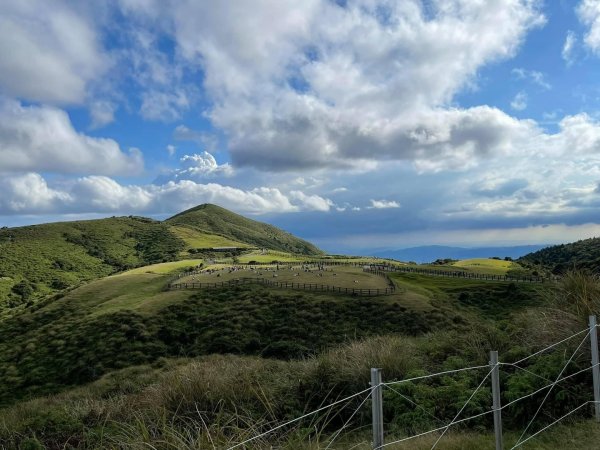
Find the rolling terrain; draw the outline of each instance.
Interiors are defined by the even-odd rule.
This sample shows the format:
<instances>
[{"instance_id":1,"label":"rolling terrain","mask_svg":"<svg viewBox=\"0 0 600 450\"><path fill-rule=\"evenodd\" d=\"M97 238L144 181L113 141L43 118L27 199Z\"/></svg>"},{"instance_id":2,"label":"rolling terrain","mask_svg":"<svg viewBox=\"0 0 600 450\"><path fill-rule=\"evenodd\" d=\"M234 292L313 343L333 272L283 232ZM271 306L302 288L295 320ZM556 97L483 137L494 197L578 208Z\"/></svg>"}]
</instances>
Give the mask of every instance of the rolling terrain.
<instances>
[{"instance_id":1,"label":"rolling terrain","mask_svg":"<svg viewBox=\"0 0 600 450\"><path fill-rule=\"evenodd\" d=\"M0 315L9 309L32 304L45 296L86 282L129 269L157 263L192 257L219 247L251 248L259 246L266 249L290 251L306 255L322 254L316 247L277 228L248 219L213 205L202 205L161 222L141 217L118 217L96 220L56 223L22 227L0 229Z\"/></svg>"},{"instance_id":2,"label":"rolling terrain","mask_svg":"<svg viewBox=\"0 0 600 450\"><path fill-rule=\"evenodd\" d=\"M386 272L396 288L393 294L365 298L334 292L311 292L255 285L169 290L171 281L196 282L232 279L254 270L242 264L279 262L290 273L273 271L278 265L258 266L283 279L338 285L380 287L388 283L382 276L362 271L364 264L383 262L379 259L326 256L289 235L269 234L273 246L266 251L255 235L261 227L250 221L244 236L244 218L225 225L231 217L209 204L163 222L140 218L120 218L4 230L7 245L18 244L20 259L2 260L12 271L12 279L46 268L46 277L54 277L71 262L84 283L52 294L52 286L39 290L40 300L16 309L0 321L0 448L56 449L69 448L226 448L269 428L361 390L368 385L370 367L382 367L386 381L475 366L487 367L490 349L497 349L504 361L520 360L585 328L587 312L600 312L600 298L591 299L585 306L567 302L561 282L540 284L434 276L423 273ZM481 380L482 372L461 372L455 375L403 385L385 393L386 434L400 438L432 428L453 418ZM567 364L569 373L582 371L548 395L538 429L587 400L590 394L589 351L577 347L577 341L568 341L556 352L542 353L524 363L521 370L504 368L502 395L506 402L542 388ZM359 397L334 414L307 419L278 434L258 440L247 448L324 449L341 426L351 425L331 449L368 448L369 405L360 406ZM598 432L586 421L552 430L524 448L559 449L575 436L581 448L593 448ZM479 418L445 437L444 449L478 449L491 445L490 416ZM478 258L417 267L500 275L526 270L517 262ZM513 441L536 410L540 397L511 408L504 417L506 436ZM490 392L487 384L463 413L473 415L489 410ZM310 273L288 270L308 258L339 272ZM399 448L430 448L434 440L426 436ZM44 247L44 238L57 243L57 252ZM46 259L61 260L62 267L44 266ZM214 247L235 247L243 252L212 251ZM39 260L26 255L41 246ZM305 249L303 254L286 251L289 246ZM338 260L356 265L332 266ZM201 267L203 274L187 273Z\"/></svg>"}]
</instances>

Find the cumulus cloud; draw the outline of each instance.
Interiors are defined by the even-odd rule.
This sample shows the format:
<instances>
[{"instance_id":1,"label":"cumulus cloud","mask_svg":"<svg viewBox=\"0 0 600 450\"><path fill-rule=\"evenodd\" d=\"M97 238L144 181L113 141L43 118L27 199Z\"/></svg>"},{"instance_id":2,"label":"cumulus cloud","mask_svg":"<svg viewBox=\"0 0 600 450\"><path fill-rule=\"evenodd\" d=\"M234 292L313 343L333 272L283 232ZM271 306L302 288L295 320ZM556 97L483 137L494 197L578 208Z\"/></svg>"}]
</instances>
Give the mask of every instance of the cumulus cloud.
<instances>
[{"instance_id":1,"label":"cumulus cloud","mask_svg":"<svg viewBox=\"0 0 600 450\"><path fill-rule=\"evenodd\" d=\"M233 173L233 168L227 163L219 165L213 155L208 152L204 152L201 154L185 155L180 160L183 168L175 171L173 175L174 178L187 179L213 177L218 175L231 176Z\"/></svg>"},{"instance_id":2,"label":"cumulus cloud","mask_svg":"<svg viewBox=\"0 0 600 450\"><path fill-rule=\"evenodd\" d=\"M190 180L171 181L158 185L154 184L142 186L134 185L125 186L108 177L102 176L88 176L62 183L52 188L43 177L35 172L21 175L10 175L2 178L0 184L3 194L0 200L0 215L21 214L64 213L146 213L151 214L172 213L204 203L215 203L238 212L251 214L282 213L304 211L328 211L334 205L330 200L314 195L307 195L300 191L294 191L286 194L276 188L262 187L246 190L214 183L201 184Z\"/></svg>"},{"instance_id":3,"label":"cumulus cloud","mask_svg":"<svg viewBox=\"0 0 600 450\"><path fill-rule=\"evenodd\" d=\"M296 201L301 208L313 211L329 211L332 206L334 206L333 202L330 200L317 195L307 195L301 191L296 190L289 193L289 198Z\"/></svg>"},{"instance_id":4,"label":"cumulus cloud","mask_svg":"<svg viewBox=\"0 0 600 450\"><path fill-rule=\"evenodd\" d=\"M588 30L583 39L586 46L596 53L600 54L600 0L582 0L577 9L578 16L582 23L588 26Z\"/></svg>"},{"instance_id":5,"label":"cumulus cloud","mask_svg":"<svg viewBox=\"0 0 600 450\"><path fill-rule=\"evenodd\" d=\"M110 65L110 59L102 49L97 31L88 19L71 2L57 1L32 0L24 2L16 1L0 1L0 88L5 95L32 101L49 102L64 104L79 104L84 102L89 84L106 72Z\"/></svg>"},{"instance_id":6,"label":"cumulus cloud","mask_svg":"<svg viewBox=\"0 0 600 450\"><path fill-rule=\"evenodd\" d=\"M173 156L176 152L176 147L173 145L170 144L166 146L166 149L169 155L169 156Z\"/></svg>"},{"instance_id":7,"label":"cumulus cloud","mask_svg":"<svg viewBox=\"0 0 600 450\"><path fill-rule=\"evenodd\" d=\"M121 174L129 175L140 172L143 167L142 153L136 149L131 149L128 154L124 153L113 139L94 138L78 132L74 129L67 114L62 110L45 106L24 106L17 102L0 99L0 171L39 171L65 173Z\"/></svg>"},{"instance_id":8,"label":"cumulus cloud","mask_svg":"<svg viewBox=\"0 0 600 450\"><path fill-rule=\"evenodd\" d=\"M484 111L495 120L477 120L482 109L452 109L448 107L458 90L474 83L478 69L487 63L513 56L528 30L545 22L537 3L527 0L502 0L495 2L434 2L426 12L421 1L390 2L366 0L353 0L341 5L336 2L309 0L299 4L291 0L262 0L251 4L232 1L215 2L181 2L162 9L158 3L137 7L135 2L127 2L127 14L168 18L179 55L189 63L202 65L204 89L214 104L205 114L215 126L226 133L233 164L275 171L324 167L374 169L377 161L390 159L416 161L420 170L463 167L464 158L477 159L504 151L504 144L528 124L512 123L500 111L491 109ZM494 136L491 142L479 137ZM456 147L459 161L453 155Z\"/></svg>"},{"instance_id":9,"label":"cumulus cloud","mask_svg":"<svg viewBox=\"0 0 600 450\"><path fill-rule=\"evenodd\" d=\"M58 211L62 211L65 206L71 203L71 196L67 193L54 190L48 187L47 183L39 174L33 173L29 173L21 176L8 176L0 178L0 190L2 194L0 197L0 213L20 214L27 213L41 213Z\"/></svg>"},{"instance_id":10,"label":"cumulus cloud","mask_svg":"<svg viewBox=\"0 0 600 450\"><path fill-rule=\"evenodd\" d=\"M400 204L398 202L391 200L375 200L371 199L370 201L371 205L369 208L376 209L400 208Z\"/></svg>"}]
</instances>

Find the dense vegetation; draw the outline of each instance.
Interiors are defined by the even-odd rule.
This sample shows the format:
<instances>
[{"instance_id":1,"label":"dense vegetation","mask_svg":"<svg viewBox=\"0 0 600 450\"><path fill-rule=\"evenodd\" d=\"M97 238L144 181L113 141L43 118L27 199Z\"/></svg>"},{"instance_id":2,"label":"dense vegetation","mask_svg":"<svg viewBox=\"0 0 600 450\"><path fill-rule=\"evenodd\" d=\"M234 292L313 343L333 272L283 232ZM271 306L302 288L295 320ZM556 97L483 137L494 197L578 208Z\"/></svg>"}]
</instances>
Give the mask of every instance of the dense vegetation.
<instances>
[{"instance_id":1,"label":"dense vegetation","mask_svg":"<svg viewBox=\"0 0 600 450\"><path fill-rule=\"evenodd\" d=\"M215 292L187 293L188 298L163 308L156 314L130 309L106 310L98 315L98 307L90 298L90 303L81 303L75 296L59 299L47 306L0 323L0 376L5 382L0 385L0 402L5 403L26 394L40 394L57 390L60 386L84 383L94 379L111 369L150 362L165 356L194 356L215 353L234 353L287 359L305 356L342 341L376 334L397 333L416 335L438 327L452 325L452 315L433 311L426 315L415 312L385 298L353 298L282 291L271 291L256 287L247 289L233 288Z\"/></svg>"},{"instance_id":2,"label":"dense vegetation","mask_svg":"<svg viewBox=\"0 0 600 450\"><path fill-rule=\"evenodd\" d=\"M168 226L163 223L140 217L120 217L106 219L48 224L4 229L0 230L0 303L10 307L31 303L34 299L55 291L130 268L174 259L184 246L184 242L169 232Z\"/></svg>"},{"instance_id":3,"label":"dense vegetation","mask_svg":"<svg viewBox=\"0 0 600 450\"><path fill-rule=\"evenodd\" d=\"M2 230L0 266L10 301L20 298L26 304L36 296L125 269L138 268L56 293L0 320L0 448L42 449L85 448L225 448L286 420L368 387L369 367L381 367L386 381L488 363L488 350L498 350L504 362L516 361L585 327L586 315L600 312L600 279L585 272L567 272L560 283L526 284L439 277L413 273L390 274L397 288L394 295L370 298L247 286L202 291L165 289L168 282L179 271L207 262L201 259L137 266L177 259L193 244L205 245L216 228L221 228L220 242L263 246L252 238L257 229L209 204L164 222L132 217ZM486 368L398 385L384 392L384 418L389 436L405 437L432 428L452 419L485 375ZM325 449L334 432L345 423L352 431L329 448L368 448L369 405L356 398L334 413L312 417L256 442L247 448ZM501 378L503 403L522 397L554 380L581 341L577 339L563 343L559 348L521 363L521 367L503 366ZM532 431L537 430L591 398L591 373L585 370L553 388ZM451 434L443 448L476 449L491 446L489 414L458 428L470 432ZM542 390L529 401L513 404L503 417L508 438L514 441L547 391ZM569 447L568 433L578 434L578 448L594 448L599 433L582 424L539 439L549 449ZM540 260L525 268L498 260L470 260L454 268L467 271L520 271L550 265ZM464 416L489 411L492 396L486 383L463 412ZM563 375L572 374L589 366L589 348L579 347ZM317 254L319 250L270 234L271 246ZM304 257L275 250L266 255L257 252L236 257L272 260ZM401 448L431 448L431 437L424 437Z\"/></svg>"},{"instance_id":4,"label":"dense vegetation","mask_svg":"<svg viewBox=\"0 0 600 450\"><path fill-rule=\"evenodd\" d=\"M210 204L204 204L175 215L167 220L167 224L185 226L204 232L224 236L236 241L240 241L256 247L309 255L318 255L322 253L319 249L310 243L294 236L274 226L248 219L218 206Z\"/></svg>"},{"instance_id":5,"label":"dense vegetation","mask_svg":"<svg viewBox=\"0 0 600 450\"><path fill-rule=\"evenodd\" d=\"M572 243L556 245L526 255L517 260L519 263L526 267L539 270L541 272L549 272L553 274L559 275L570 269L586 269L596 272L600 271L600 238L591 238Z\"/></svg>"},{"instance_id":6,"label":"dense vegetation","mask_svg":"<svg viewBox=\"0 0 600 450\"><path fill-rule=\"evenodd\" d=\"M256 247L315 255L322 253L313 245L275 227L248 219L213 205L202 205L196 208L179 214L164 222L134 216L94 220L44 224L40 225L0 229L0 313L14 308L32 304L37 300L49 294L118 272L155 263L174 260L191 254L197 257L199 251L214 247ZM201 256L213 254L201 252Z\"/></svg>"},{"instance_id":7,"label":"dense vegetation","mask_svg":"<svg viewBox=\"0 0 600 450\"><path fill-rule=\"evenodd\" d=\"M280 423L365 388L368 384L369 367L382 367L386 381L487 362L487 348L497 348L506 360L513 360L529 353L543 342L538 334L536 341L527 343L520 327L528 325L527 318L519 316L515 324L497 328L488 326L470 327L459 330L440 330L421 337L387 336L355 341L323 352L315 357L293 361L229 355L214 355L193 359L158 359L151 365L132 367L113 372L92 384L52 396L39 398L0 410L0 447L17 448L24 443L42 443L49 448L64 448L65 443L77 448L148 448L167 449L225 448ZM435 427L454 416L484 375L480 370L446 377L410 383L385 392L384 413L388 436L406 436ZM351 419L351 414L360 403L360 396L338 412L309 418L284 431L260 440L249 448L315 449L325 447L327 438L350 418L351 429L370 424L370 409L367 404ZM546 423L589 398L591 380L589 371L572 379L567 386L557 386L546 402L541 423ZM543 386L548 382L524 371L505 371L503 377L503 396L505 403ZM484 432L485 437L451 436L447 440L455 446L440 448L492 448L489 441L490 415L469 423L469 429ZM535 412L543 392L534 401L519 403L505 412L504 423L506 432L518 431ZM527 369L546 378L553 378L565 362L565 355L561 351L539 357L528 365ZM466 416L489 410L491 395L487 384L464 410ZM350 433L349 440L340 440L333 448L346 449L363 440L370 441L367 432ZM571 374L588 364L586 356L580 355L569 368ZM431 448L432 441L425 440L418 446L413 442L407 448ZM553 435L554 445L545 448L561 448L561 435ZM309 441L320 442L322 446L308 445ZM574 345L566 349L567 354L574 350ZM574 330L570 327L562 335Z\"/></svg>"}]
</instances>

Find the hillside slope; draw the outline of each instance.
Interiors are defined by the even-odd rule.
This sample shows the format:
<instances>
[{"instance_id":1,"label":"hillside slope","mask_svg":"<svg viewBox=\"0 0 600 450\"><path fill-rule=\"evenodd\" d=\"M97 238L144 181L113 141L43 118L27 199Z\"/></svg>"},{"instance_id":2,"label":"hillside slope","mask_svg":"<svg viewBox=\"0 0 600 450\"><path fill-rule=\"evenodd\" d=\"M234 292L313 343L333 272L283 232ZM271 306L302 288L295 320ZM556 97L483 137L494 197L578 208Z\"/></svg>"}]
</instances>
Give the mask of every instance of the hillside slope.
<instances>
[{"instance_id":1,"label":"hillside slope","mask_svg":"<svg viewBox=\"0 0 600 450\"><path fill-rule=\"evenodd\" d=\"M173 225L184 226L208 233L217 234L235 241L240 241L257 247L261 247L288 252L312 255L323 254L320 250L312 244L296 237L274 226L246 218L218 206L210 204L204 204L178 214L166 220L168 224Z\"/></svg>"},{"instance_id":2,"label":"hillside slope","mask_svg":"<svg viewBox=\"0 0 600 450\"><path fill-rule=\"evenodd\" d=\"M32 303L48 294L131 268L188 257L201 249L230 246L243 248L262 247L273 250L309 254L321 254L315 246L275 227L245 218L214 205L202 205L177 215L164 222L134 216L82 221L56 223L0 229L0 317L3 311Z\"/></svg>"},{"instance_id":3,"label":"hillside slope","mask_svg":"<svg viewBox=\"0 0 600 450\"><path fill-rule=\"evenodd\" d=\"M595 272L600 270L600 238L591 238L572 243L559 245L548 247L532 253L527 254L518 260L520 264L526 267L535 268L542 271L548 271L555 274L559 274L571 268L587 269Z\"/></svg>"},{"instance_id":4,"label":"hillside slope","mask_svg":"<svg viewBox=\"0 0 600 450\"><path fill-rule=\"evenodd\" d=\"M184 247L184 242L169 231L169 227L163 223L145 218L131 216L96 220L56 223L0 229L0 303L13 307L33 300L46 294L130 268L174 259Z\"/></svg>"}]
</instances>

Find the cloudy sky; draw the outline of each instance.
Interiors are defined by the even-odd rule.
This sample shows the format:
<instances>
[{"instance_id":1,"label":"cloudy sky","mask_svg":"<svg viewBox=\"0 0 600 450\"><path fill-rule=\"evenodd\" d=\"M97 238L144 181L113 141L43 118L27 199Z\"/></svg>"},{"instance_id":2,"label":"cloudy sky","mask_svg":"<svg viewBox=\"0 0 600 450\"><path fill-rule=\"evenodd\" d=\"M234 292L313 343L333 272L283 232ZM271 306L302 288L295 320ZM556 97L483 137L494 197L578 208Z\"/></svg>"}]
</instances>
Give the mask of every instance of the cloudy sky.
<instances>
[{"instance_id":1,"label":"cloudy sky","mask_svg":"<svg viewBox=\"0 0 600 450\"><path fill-rule=\"evenodd\" d=\"M252 0L113 0L90 2L39 0L0 0L0 225L12 226L50 221L135 214L161 218L207 201L280 226L332 251L361 252L376 248L431 244L476 245L562 242L600 234L600 0Z\"/></svg>"}]
</instances>

